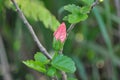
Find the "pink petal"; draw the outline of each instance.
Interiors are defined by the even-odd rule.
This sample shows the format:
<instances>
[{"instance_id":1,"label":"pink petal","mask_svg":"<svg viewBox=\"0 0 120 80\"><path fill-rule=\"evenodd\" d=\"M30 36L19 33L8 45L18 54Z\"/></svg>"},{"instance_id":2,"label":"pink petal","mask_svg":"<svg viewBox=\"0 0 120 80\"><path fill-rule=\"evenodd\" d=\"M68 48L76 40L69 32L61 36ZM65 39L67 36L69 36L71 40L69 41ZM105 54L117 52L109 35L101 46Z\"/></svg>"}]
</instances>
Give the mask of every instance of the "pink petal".
<instances>
[{"instance_id":1,"label":"pink petal","mask_svg":"<svg viewBox=\"0 0 120 80\"><path fill-rule=\"evenodd\" d=\"M55 36L56 40L61 40L59 41L64 42L66 38L66 26L64 22L63 22L54 33L54 38Z\"/></svg>"}]
</instances>

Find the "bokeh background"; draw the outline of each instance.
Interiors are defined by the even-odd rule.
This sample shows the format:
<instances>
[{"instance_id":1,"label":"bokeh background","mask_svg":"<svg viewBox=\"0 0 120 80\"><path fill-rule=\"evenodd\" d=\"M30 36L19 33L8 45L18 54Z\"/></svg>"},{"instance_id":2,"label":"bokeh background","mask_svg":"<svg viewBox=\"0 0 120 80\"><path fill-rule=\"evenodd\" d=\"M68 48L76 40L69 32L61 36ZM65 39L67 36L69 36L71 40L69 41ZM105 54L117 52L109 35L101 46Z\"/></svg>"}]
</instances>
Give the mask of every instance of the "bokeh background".
<instances>
[{"instance_id":1,"label":"bokeh background","mask_svg":"<svg viewBox=\"0 0 120 80\"><path fill-rule=\"evenodd\" d=\"M69 35L64 47L63 53L68 56L72 58L76 64L77 69L75 73L76 74L68 74L68 76L72 76L78 79L79 80L120 80L120 1L118 0L103 0L105 1L101 3L94 8L93 9L89 14L88 20L78 23ZM39 51L39 50L31 35L26 27L18 15L10 0L0 0L0 80L47 80L46 76L31 69L25 66L22 62L23 60L32 59L34 54ZM33 28L39 39L46 49L51 53L53 52L52 44L53 38L53 32L50 28L46 28L44 24L39 20L35 20L35 19L31 17L32 16L30 12L30 14L27 15L31 15L31 16L27 18L30 23L33 27ZM82 0L39 0L37 1L43 4L44 4L45 8L49 10L51 14L55 16L60 23L64 21L62 19L67 13L63 10L63 6L64 6L68 4L75 4L81 6L83 5L81 1ZM28 3L25 8L26 13L27 11L28 6L29 8L33 14L36 9L32 9L32 7ZM67 22L65 22L68 28L71 25ZM32 0L31 1L34 3L34 1Z\"/></svg>"}]
</instances>

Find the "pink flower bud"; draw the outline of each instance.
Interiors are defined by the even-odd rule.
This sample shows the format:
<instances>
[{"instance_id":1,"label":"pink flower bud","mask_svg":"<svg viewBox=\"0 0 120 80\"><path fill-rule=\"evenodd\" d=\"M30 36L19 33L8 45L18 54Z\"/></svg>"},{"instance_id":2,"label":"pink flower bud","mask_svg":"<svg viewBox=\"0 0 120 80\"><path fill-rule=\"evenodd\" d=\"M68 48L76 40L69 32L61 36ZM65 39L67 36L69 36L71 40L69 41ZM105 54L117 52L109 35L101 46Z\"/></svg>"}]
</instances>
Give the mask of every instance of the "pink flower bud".
<instances>
[{"instance_id":1,"label":"pink flower bud","mask_svg":"<svg viewBox=\"0 0 120 80\"><path fill-rule=\"evenodd\" d=\"M62 43L65 41L66 37L66 26L64 22L63 22L54 33L54 36L56 40L60 40Z\"/></svg>"}]
</instances>

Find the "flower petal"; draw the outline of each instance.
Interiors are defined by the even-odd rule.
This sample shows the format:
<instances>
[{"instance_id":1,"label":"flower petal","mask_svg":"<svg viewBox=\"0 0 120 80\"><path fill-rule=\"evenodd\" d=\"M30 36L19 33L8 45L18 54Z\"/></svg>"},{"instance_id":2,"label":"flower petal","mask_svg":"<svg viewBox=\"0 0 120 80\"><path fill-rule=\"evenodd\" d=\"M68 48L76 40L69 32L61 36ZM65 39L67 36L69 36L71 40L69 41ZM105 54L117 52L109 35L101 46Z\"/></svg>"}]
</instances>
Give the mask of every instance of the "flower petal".
<instances>
[{"instance_id":1,"label":"flower petal","mask_svg":"<svg viewBox=\"0 0 120 80\"><path fill-rule=\"evenodd\" d=\"M54 38L55 36L56 40L61 40L59 41L64 42L66 38L66 26L64 22L63 22L54 33Z\"/></svg>"}]
</instances>

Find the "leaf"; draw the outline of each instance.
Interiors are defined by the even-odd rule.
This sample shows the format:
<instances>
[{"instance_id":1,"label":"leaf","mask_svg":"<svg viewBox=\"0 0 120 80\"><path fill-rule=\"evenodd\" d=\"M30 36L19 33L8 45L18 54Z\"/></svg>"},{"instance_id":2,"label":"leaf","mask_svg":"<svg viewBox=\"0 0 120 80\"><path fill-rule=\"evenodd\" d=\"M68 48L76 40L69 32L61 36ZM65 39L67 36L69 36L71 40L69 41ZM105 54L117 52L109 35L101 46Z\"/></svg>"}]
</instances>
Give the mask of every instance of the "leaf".
<instances>
[{"instance_id":1,"label":"leaf","mask_svg":"<svg viewBox=\"0 0 120 80\"><path fill-rule=\"evenodd\" d=\"M37 52L34 56L35 61L37 61L41 63L42 64L48 64L49 62L49 61L46 56L41 53L42 52Z\"/></svg>"},{"instance_id":2,"label":"leaf","mask_svg":"<svg viewBox=\"0 0 120 80\"><path fill-rule=\"evenodd\" d=\"M83 20L87 19L88 15L86 14L90 11L90 7L86 6L87 7L82 7L82 8L73 4L69 5L68 5L63 8L69 12L70 12L72 13L67 15L69 16L66 16L62 19L68 21L70 23L77 23L81 21L85 21Z\"/></svg>"},{"instance_id":3,"label":"leaf","mask_svg":"<svg viewBox=\"0 0 120 80\"><path fill-rule=\"evenodd\" d=\"M60 23L58 21L49 11L47 8L46 9L42 1L38 0L16 0L16 1L25 15L25 16L34 20L37 20L42 21L46 28L49 28L54 31L56 30Z\"/></svg>"},{"instance_id":4,"label":"leaf","mask_svg":"<svg viewBox=\"0 0 120 80\"><path fill-rule=\"evenodd\" d=\"M30 60L26 60L28 61L23 61L24 64L29 67L40 72L46 73L46 71L45 66L40 63L41 62Z\"/></svg>"},{"instance_id":5,"label":"leaf","mask_svg":"<svg viewBox=\"0 0 120 80\"><path fill-rule=\"evenodd\" d=\"M92 5L94 1L95 0L81 0L87 5Z\"/></svg>"},{"instance_id":6,"label":"leaf","mask_svg":"<svg viewBox=\"0 0 120 80\"><path fill-rule=\"evenodd\" d=\"M62 55L58 54L60 55L58 55L53 58L51 63L53 67L54 67L59 70L67 72L74 73L76 69L75 64L72 59L66 56Z\"/></svg>"},{"instance_id":7,"label":"leaf","mask_svg":"<svg viewBox=\"0 0 120 80\"><path fill-rule=\"evenodd\" d=\"M80 9L80 13L85 14L89 13L91 9L91 7L89 6L85 6Z\"/></svg>"},{"instance_id":8,"label":"leaf","mask_svg":"<svg viewBox=\"0 0 120 80\"><path fill-rule=\"evenodd\" d=\"M68 22L71 23L78 23L78 22L86 20L88 17L88 15L86 14L71 14L67 16L63 19L65 20L68 19Z\"/></svg>"},{"instance_id":9,"label":"leaf","mask_svg":"<svg viewBox=\"0 0 120 80\"><path fill-rule=\"evenodd\" d=\"M53 67L50 67L47 71L47 75L53 77L55 75L56 71L57 70Z\"/></svg>"},{"instance_id":10,"label":"leaf","mask_svg":"<svg viewBox=\"0 0 120 80\"><path fill-rule=\"evenodd\" d=\"M80 9L80 7L75 5L76 4L70 4L65 6L64 5L64 9L68 11L68 12L75 13L79 13Z\"/></svg>"},{"instance_id":11,"label":"leaf","mask_svg":"<svg viewBox=\"0 0 120 80\"><path fill-rule=\"evenodd\" d=\"M75 23L80 22L80 18L78 14L72 14L68 15L68 22L71 23Z\"/></svg>"}]
</instances>

